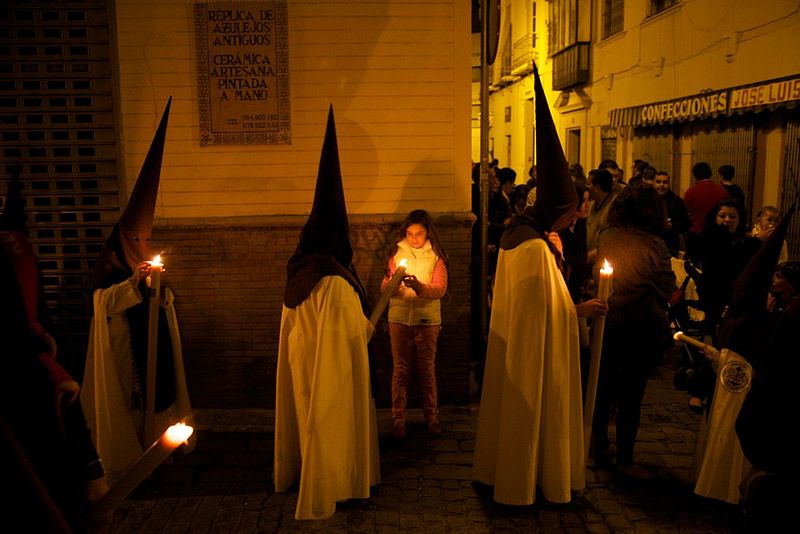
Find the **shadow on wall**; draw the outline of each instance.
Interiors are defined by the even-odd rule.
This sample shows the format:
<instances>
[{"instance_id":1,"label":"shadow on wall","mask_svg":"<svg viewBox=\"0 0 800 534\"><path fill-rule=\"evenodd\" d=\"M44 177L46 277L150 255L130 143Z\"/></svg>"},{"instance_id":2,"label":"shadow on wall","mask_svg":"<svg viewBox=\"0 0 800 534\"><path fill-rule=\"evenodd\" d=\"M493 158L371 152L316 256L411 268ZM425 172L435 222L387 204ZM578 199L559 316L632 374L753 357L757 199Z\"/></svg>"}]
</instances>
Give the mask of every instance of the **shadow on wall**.
<instances>
[{"instance_id":1,"label":"shadow on wall","mask_svg":"<svg viewBox=\"0 0 800 534\"><path fill-rule=\"evenodd\" d=\"M376 186L380 161L373 139L364 124L371 121L378 125L382 122L379 110L372 110L366 95L381 94L381 88L365 88L365 76L374 70L373 64L387 62L392 58L379 56L378 45L389 23L389 2L366 2L349 5L346 20L334 19L333 24L312 30L294 22L300 18L304 20L324 16L326 8L315 3L293 5L289 6L290 28L297 30L290 33L290 49L295 50L307 50L306 55L302 56L303 77L313 77L314 87L307 96L307 110L318 116L320 139L324 133L328 105L333 104L336 125L339 154L348 213L369 213L370 193ZM307 214L311 208L317 166L313 165L313 174L308 177L310 187ZM296 58L290 52L290 60L294 64Z\"/></svg>"}]
</instances>

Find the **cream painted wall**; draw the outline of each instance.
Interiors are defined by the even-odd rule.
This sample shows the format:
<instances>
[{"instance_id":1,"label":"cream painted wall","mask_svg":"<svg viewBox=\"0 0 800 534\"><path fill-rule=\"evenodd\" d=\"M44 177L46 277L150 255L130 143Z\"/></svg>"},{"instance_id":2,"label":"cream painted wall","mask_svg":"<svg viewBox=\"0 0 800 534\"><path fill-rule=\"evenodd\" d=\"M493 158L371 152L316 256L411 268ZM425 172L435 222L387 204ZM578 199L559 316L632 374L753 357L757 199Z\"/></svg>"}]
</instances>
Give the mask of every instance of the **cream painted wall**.
<instances>
[{"instance_id":1,"label":"cream painted wall","mask_svg":"<svg viewBox=\"0 0 800 534\"><path fill-rule=\"evenodd\" d=\"M800 5L791 0L729 2L725 0L684 1L658 15L647 18L646 2L625 2L624 31L603 41L597 40L603 13L595 12L592 73L592 83L585 88L593 103L588 121L593 131L590 152L600 152L599 126L608 124L610 110L697 94L706 89L720 89L799 74L800 66L793 51L800 49ZM755 198L778 203L783 140L780 124L772 121L756 171ZM690 139L680 139L679 174L673 187L682 194L691 184L692 149ZM627 170L631 165L632 139L620 137L618 141L618 162Z\"/></svg>"},{"instance_id":2,"label":"cream painted wall","mask_svg":"<svg viewBox=\"0 0 800 534\"><path fill-rule=\"evenodd\" d=\"M289 0L288 7L292 144L204 147L199 145L199 119L192 4L190 0L116 0L114 8L117 33L121 175L132 186L168 96L173 96L156 217L172 218L299 214L310 211L328 107L334 105L344 185L349 213L404 213L419 206L435 212L464 212L470 209L470 4L461 0L353 0L347 1Z\"/></svg>"},{"instance_id":3,"label":"cream painted wall","mask_svg":"<svg viewBox=\"0 0 800 534\"><path fill-rule=\"evenodd\" d=\"M625 2L625 31L604 41L596 40L593 53L591 96L594 102L593 123L607 124L609 110L692 95L709 88L720 89L800 73L800 66L794 53L786 52L800 49L800 8L796 2L787 0L731 2L724 0L697 0L690 2L683 2L659 15L645 20L644 2Z\"/></svg>"}]
</instances>

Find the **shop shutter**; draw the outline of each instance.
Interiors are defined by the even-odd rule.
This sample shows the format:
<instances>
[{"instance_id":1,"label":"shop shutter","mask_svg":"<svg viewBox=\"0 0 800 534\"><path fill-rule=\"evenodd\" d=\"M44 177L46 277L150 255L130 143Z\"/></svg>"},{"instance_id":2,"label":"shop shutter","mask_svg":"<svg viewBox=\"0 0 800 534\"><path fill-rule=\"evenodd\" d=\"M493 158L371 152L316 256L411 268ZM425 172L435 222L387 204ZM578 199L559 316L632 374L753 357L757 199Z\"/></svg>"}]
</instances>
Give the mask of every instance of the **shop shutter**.
<instances>
[{"instance_id":1,"label":"shop shutter","mask_svg":"<svg viewBox=\"0 0 800 534\"><path fill-rule=\"evenodd\" d=\"M779 207L782 214L786 213L795 200L800 201L800 113L796 110L790 114L786 127L786 140L784 166L781 184L781 203ZM791 261L800 261L800 212L793 217L788 230L787 243Z\"/></svg>"},{"instance_id":2,"label":"shop shutter","mask_svg":"<svg viewBox=\"0 0 800 534\"><path fill-rule=\"evenodd\" d=\"M74 375L81 372L86 346L91 298L89 285L94 262L118 216L119 208L107 2L94 0L54 2L7 1L0 10L0 135L2 141L0 199L4 203L8 180L15 165L20 167L28 230L44 276L44 290L61 360Z\"/></svg>"},{"instance_id":3,"label":"shop shutter","mask_svg":"<svg viewBox=\"0 0 800 534\"><path fill-rule=\"evenodd\" d=\"M729 164L735 166L735 174L733 182L741 187L745 194L747 217L751 219L755 169L756 143L756 129L752 116L736 117L718 117L712 120L692 123L694 151L692 164L703 161L708 162L711 166L716 178L716 169L725 164Z\"/></svg>"},{"instance_id":4,"label":"shop shutter","mask_svg":"<svg viewBox=\"0 0 800 534\"><path fill-rule=\"evenodd\" d=\"M673 174L673 133L674 127L671 125L656 126L637 128L634 131L633 144L633 160L640 159L646 161L653 167L660 171L666 171L671 177ZM629 174L630 170L626 169Z\"/></svg>"}]
</instances>

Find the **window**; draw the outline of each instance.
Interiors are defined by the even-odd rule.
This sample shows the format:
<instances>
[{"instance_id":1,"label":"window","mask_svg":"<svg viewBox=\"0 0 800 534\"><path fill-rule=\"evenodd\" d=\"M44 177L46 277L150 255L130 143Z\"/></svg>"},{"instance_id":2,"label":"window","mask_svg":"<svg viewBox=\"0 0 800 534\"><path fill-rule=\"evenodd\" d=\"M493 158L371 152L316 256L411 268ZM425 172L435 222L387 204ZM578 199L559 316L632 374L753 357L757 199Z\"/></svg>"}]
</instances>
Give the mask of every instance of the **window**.
<instances>
[{"instance_id":1,"label":"window","mask_svg":"<svg viewBox=\"0 0 800 534\"><path fill-rule=\"evenodd\" d=\"M550 2L549 33L549 48L548 53L552 56L564 49L577 42L578 38L578 29L577 8L578 0L554 0Z\"/></svg>"},{"instance_id":2,"label":"window","mask_svg":"<svg viewBox=\"0 0 800 534\"><path fill-rule=\"evenodd\" d=\"M649 15L654 15L678 3L678 0L650 0L650 8Z\"/></svg>"},{"instance_id":3,"label":"window","mask_svg":"<svg viewBox=\"0 0 800 534\"><path fill-rule=\"evenodd\" d=\"M604 39L623 31L624 19L623 15L624 11L624 0L603 0L602 23L602 38Z\"/></svg>"}]
</instances>

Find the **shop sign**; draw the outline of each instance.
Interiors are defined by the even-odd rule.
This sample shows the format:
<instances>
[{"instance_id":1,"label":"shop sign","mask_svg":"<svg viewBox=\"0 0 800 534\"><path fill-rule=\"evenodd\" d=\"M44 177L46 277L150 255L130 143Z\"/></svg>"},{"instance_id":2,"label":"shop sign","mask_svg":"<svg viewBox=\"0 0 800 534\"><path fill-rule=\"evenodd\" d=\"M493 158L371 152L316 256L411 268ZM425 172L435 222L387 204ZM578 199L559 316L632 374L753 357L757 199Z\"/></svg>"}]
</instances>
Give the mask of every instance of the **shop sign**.
<instances>
[{"instance_id":1,"label":"shop sign","mask_svg":"<svg viewBox=\"0 0 800 534\"><path fill-rule=\"evenodd\" d=\"M788 102L796 100L800 100L800 76L792 79L779 81L743 88L733 89L730 96L729 103L730 110L742 109L767 105L766 106Z\"/></svg>"},{"instance_id":2,"label":"shop sign","mask_svg":"<svg viewBox=\"0 0 800 534\"><path fill-rule=\"evenodd\" d=\"M198 3L194 5L197 58L198 93L200 108L200 145L239 144L286 144L291 142L291 124L289 90L288 33L288 16L286 0L252 1Z\"/></svg>"},{"instance_id":3,"label":"shop sign","mask_svg":"<svg viewBox=\"0 0 800 534\"><path fill-rule=\"evenodd\" d=\"M681 121L689 120L727 112L728 91L715 91L665 102L643 105L638 116L637 125Z\"/></svg>"}]
</instances>

